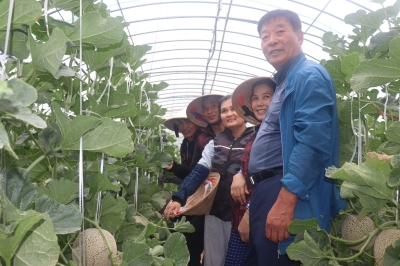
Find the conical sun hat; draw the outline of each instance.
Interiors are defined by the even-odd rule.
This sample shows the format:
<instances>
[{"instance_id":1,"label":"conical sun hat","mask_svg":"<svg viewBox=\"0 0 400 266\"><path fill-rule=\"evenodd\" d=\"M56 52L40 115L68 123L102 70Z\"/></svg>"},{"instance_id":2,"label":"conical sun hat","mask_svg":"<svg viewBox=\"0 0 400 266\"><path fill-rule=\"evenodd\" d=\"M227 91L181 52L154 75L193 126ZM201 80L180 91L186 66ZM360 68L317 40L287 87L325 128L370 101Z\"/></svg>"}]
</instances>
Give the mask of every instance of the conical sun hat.
<instances>
[{"instance_id":1,"label":"conical sun hat","mask_svg":"<svg viewBox=\"0 0 400 266\"><path fill-rule=\"evenodd\" d=\"M186 111L187 118L189 118L191 122L192 122L197 125L204 128L207 127L208 123L207 122L204 118L202 114L202 101L207 97L213 96L217 96L219 99L223 97L223 95L217 94L206 94L208 95L203 95L198 97L188 104Z\"/></svg>"},{"instance_id":2,"label":"conical sun hat","mask_svg":"<svg viewBox=\"0 0 400 266\"><path fill-rule=\"evenodd\" d=\"M214 200L216 194L220 179L219 173L215 172L211 172L207 178L203 183L196 191L195 193L188 198L185 205L180 208L178 215L205 215L209 213L213 204Z\"/></svg>"},{"instance_id":3,"label":"conical sun hat","mask_svg":"<svg viewBox=\"0 0 400 266\"><path fill-rule=\"evenodd\" d=\"M180 136L179 135L179 130L177 134L176 130L177 132L177 126L175 123L175 120L180 119L188 119L188 117L186 115L186 109L183 109L175 113L169 118L164 121L164 126L172 131L174 131L177 136L176 137ZM174 125L174 123L175 124L175 128Z\"/></svg>"},{"instance_id":4,"label":"conical sun hat","mask_svg":"<svg viewBox=\"0 0 400 266\"><path fill-rule=\"evenodd\" d=\"M268 83L270 82L272 87L275 87L275 83L271 77L266 77L254 77L247 80L238 85L238 86L234 91L232 95L232 104L238 115L242 117L246 121L252 124L256 125L261 124L255 117L253 112L251 108L251 98L253 90L254 84L262 80L266 79Z\"/></svg>"}]
</instances>

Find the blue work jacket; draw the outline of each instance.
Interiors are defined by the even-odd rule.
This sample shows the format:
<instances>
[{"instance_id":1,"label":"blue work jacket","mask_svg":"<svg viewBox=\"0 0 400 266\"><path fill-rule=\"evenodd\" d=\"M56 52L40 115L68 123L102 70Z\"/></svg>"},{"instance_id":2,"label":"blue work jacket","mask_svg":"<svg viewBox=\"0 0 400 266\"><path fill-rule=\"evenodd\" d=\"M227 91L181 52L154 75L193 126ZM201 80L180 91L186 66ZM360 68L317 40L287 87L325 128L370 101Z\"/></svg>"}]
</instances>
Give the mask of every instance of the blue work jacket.
<instances>
[{"instance_id":1,"label":"blue work jacket","mask_svg":"<svg viewBox=\"0 0 400 266\"><path fill-rule=\"evenodd\" d=\"M336 105L336 92L331 78L326 70L320 65L305 58L303 53L295 62L287 74L285 92L280 115L280 121L283 157L284 175L281 181L285 188L299 197L296 205L294 218L302 220L314 218L318 219L319 227L329 232L330 226L330 218L346 207L347 202L339 196L339 190L334 179L325 177L325 169L333 165L338 167L339 145L339 132L338 117ZM280 243L279 247L281 254L286 253L286 249L293 240L294 236Z\"/></svg>"}]
</instances>

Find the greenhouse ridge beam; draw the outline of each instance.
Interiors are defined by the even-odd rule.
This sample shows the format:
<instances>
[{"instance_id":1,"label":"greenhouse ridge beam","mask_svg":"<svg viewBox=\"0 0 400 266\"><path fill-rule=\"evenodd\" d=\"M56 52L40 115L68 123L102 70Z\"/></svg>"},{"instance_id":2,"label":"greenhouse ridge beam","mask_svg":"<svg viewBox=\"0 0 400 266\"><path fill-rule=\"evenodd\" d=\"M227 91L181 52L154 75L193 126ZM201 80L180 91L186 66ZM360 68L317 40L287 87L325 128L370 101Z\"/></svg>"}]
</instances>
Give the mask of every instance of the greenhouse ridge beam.
<instances>
[{"instance_id":1,"label":"greenhouse ridge beam","mask_svg":"<svg viewBox=\"0 0 400 266\"><path fill-rule=\"evenodd\" d=\"M179 86L196 86L196 90L198 86L199 87L201 88L202 84L200 83L178 83L174 84L170 84L170 85ZM227 89L228 90L232 90L236 88L238 84L231 84L234 86L229 87L216 84L215 86L221 88ZM162 94L165 95L165 94L169 94L173 93L173 92L170 92L166 89L164 89ZM175 90L179 91L182 90L180 91L186 90L184 89L186 88L174 88L174 92L175 92ZM187 87L186 89L187 90Z\"/></svg>"},{"instance_id":2,"label":"greenhouse ridge beam","mask_svg":"<svg viewBox=\"0 0 400 266\"><path fill-rule=\"evenodd\" d=\"M175 68L190 67L203 68L203 66L201 65L180 65L176 66L172 65L170 66L165 66L151 69L152 71L157 70L169 68ZM234 73L242 73L243 75L254 76L254 74L238 70L229 68L220 67L220 69L229 70L231 70L233 74ZM216 67L212 66L210 66L214 68ZM216 69L215 71L217 71Z\"/></svg>"},{"instance_id":3,"label":"greenhouse ridge beam","mask_svg":"<svg viewBox=\"0 0 400 266\"><path fill-rule=\"evenodd\" d=\"M205 71L194 71L190 70L184 71L175 70L173 71L164 71L149 73L152 76L156 76L170 74L168 75L179 74L194 74L205 73ZM219 72L217 73L227 77L241 79L241 78L234 76L241 76L248 77L250 78L255 76L253 75L247 75L235 73L223 72ZM212 73L215 71L209 71L206 73Z\"/></svg>"},{"instance_id":4,"label":"greenhouse ridge beam","mask_svg":"<svg viewBox=\"0 0 400 266\"><path fill-rule=\"evenodd\" d=\"M207 58L195 57L186 57L182 58L168 58L157 60L151 61L147 61L143 63L143 65L148 64L154 62L159 62L171 60L207 60ZM242 62L229 60L221 59L221 61L233 63L239 64L245 66L254 67L252 68L258 69L262 71L266 71L270 73L274 73L264 68L256 67L256 66L243 63ZM213 59L211 60L215 60L217 59ZM267 63L266 60L265 63Z\"/></svg>"},{"instance_id":5,"label":"greenhouse ridge beam","mask_svg":"<svg viewBox=\"0 0 400 266\"><path fill-rule=\"evenodd\" d=\"M210 49L200 48L176 48L178 49L173 49L161 50L149 52L146 54L160 53L164 52L179 51L186 50L188 51L193 50L200 51L198 50L207 51ZM258 57L250 55L232 51L226 50L222 50L222 52L231 53L244 56L247 57L253 58L265 62L265 58ZM305 54L309 57L312 58L317 61L318 61L318 59L308 54ZM221 50L217 50L215 51L219 51Z\"/></svg>"},{"instance_id":6,"label":"greenhouse ridge beam","mask_svg":"<svg viewBox=\"0 0 400 266\"><path fill-rule=\"evenodd\" d=\"M177 81L181 79L163 79L161 80L155 80L152 82L161 82L163 81L169 83L166 81ZM226 84L231 84L235 86L237 85L237 83L227 82L228 81L216 80L219 82ZM199 80L203 81L203 79L197 78L192 78L188 80L192 81L196 81L198 80L201 81ZM172 85L174 84L169 84Z\"/></svg>"},{"instance_id":7,"label":"greenhouse ridge beam","mask_svg":"<svg viewBox=\"0 0 400 266\"><path fill-rule=\"evenodd\" d=\"M206 39L183 39L181 40L177 39L179 40L173 40L159 41L148 43L140 44L143 45L147 45L151 46L153 44L159 44L171 42L193 41L210 41ZM237 45L250 48L253 49L260 50L261 52L261 48L238 43L230 42L226 42L224 43L230 44ZM323 46L312 41L307 39L304 40L308 42L309 42L321 48L323 48ZM312 34L304 33L305 35L309 35L313 37L318 38L318 36ZM170 31L168 30L162 30L158 31L154 31L157 33L165 31ZM257 36L245 34L252 37L260 38ZM230 33L235 33L240 34L239 32L232 32ZM185 29L180 29L183 30L187 30ZM219 42L221 41L217 41L215 42ZM137 35L132 35L135 36Z\"/></svg>"},{"instance_id":8,"label":"greenhouse ridge beam","mask_svg":"<svg viewBox=\"0 0 400 266\"><path fill-rule=\"evenodd\" d=\"M146 22L151 21L163 20L178 19L226 19L225 17L217 16L166 16L168 17L151 18L133 21L127 21L129 24ZM257 25L258 21L251 20L239 18L236 18L230 17L229 20L239 21L240 22L244 22ZM316 26L312 26L315 28L323 32L327 32L326 31ZM305 22L301 22L308 26L310 24L306 22Z\"/></svg>"}]
</instances>

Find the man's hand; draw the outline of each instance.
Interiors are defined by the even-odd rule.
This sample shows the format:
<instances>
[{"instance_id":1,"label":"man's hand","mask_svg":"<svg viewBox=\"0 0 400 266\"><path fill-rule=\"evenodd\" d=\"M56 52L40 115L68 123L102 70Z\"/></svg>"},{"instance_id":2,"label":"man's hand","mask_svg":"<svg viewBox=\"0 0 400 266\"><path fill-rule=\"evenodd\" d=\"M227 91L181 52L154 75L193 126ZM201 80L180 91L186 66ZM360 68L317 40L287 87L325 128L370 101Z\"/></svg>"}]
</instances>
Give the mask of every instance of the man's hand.
<instances>
[{"instance_id":1,"label":"man's hand","mask_svg":"<svg viewBox=\"0 0 400 266\"><path fill-rule=\"evenodd\" d=\"M172 199L166 207L164 211L164 215L168 221L171 218L173 218L178 215L177 214L181 206L180 202L172 201Z\"/></svg>"},{"instance_id":2,"label":"man's hand","mask_svg":"<svg viewBox=\"0 0 400 266\"><path fill-rule=\"evenodd\" d=\"M235 175L234 174L231 188L231 195L234 200L239 202L242 204L246 204L246 198L245 194L249 194L244 176L240 173L239 173Z\"/></svg>"},{"instance_id":3,"label":"man's hand","mask_svg":"<svg viewBox=\"0 0 400 266\"><path fill-rule=\"evenodd\" d=\"M276 201L269 212L267 216L265 230L265 234L267 239L277 244L278 243L290 237L290 235L287 229L289 224L294 218L294 209L296 205L298 198L296 195L287 190L283 187L280 192L278 196Z\"/></svg>"},{"instance_id":4,"label":"man's hand","mask_svg":"<svg viewBox=\"0 0 400 266\"><path fill-rule=\"evenodd\" d=\"M242 241L248 243L249 241L250 228L249 223L249 215L246 211L240 223L239 224L238 228L238 232Z\"/></svg>"}]
</instances>

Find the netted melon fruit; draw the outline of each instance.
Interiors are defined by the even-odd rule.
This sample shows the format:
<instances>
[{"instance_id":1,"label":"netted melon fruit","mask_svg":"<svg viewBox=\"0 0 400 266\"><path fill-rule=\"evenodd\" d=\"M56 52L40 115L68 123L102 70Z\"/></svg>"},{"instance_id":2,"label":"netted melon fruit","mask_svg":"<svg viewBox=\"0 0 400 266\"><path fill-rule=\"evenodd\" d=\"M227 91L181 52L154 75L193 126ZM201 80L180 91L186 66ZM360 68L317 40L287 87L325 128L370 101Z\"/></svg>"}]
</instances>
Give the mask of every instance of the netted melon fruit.
<instances>
[{"instance_id":1,"label":"netted melon fruit","mask_svg":"<svg viewBox=\"0 0 400 266\"><path fill-rule=\"evenodd\" d=\"M389 230L382 231L378 236L376 239L374 247L374 256L378 266L383 266L384 264L384 258L385 250L388 246L394 244L399 238L400 240L400 230L394 229L387 229Z\"/></svg>"},{"instance_id":2,"label":"netted melon fruit","mask_svg":"<svg viewBox=\"0 0 400 266\"><path fill-rule=\"evenodd\" d=\"M354 241L362 238L376 229L376 228L372 220L368 217L364 217L360 218L355 215L349 215L344 221L342 225L341 232L343 239L348 240ZM359 251L363 245L364 245L365 241L361 242L361 243L353 245L348 245L351 249ZM366 250L370 249L374 244L376 236L370 241L370 242L365 249Z\"/></svg>"},{"instance_id":3,"label":"netted melon fruit","mask_svg":"<svg viewBox=\"0 0 400 266\"><path fill-rule=\"evenodd\" d=\"M85 255L85 266L112 266L111 261L108 256L109 256L109 251L107 245L100 232L97 228L91 228L84 230L83 235L83 239L84 251L82 249L81 243L82 235L82 231L79 235L75 240L73 244L73 249L74 251L72 255L73 261L79 266L79 260L78 256L81 258L83 251ZM108 243L109 243L114 257L117 253L117 247L116 242L112 234L106 230L102 230L107 239Z\"/></svg>"}]
</instances>

